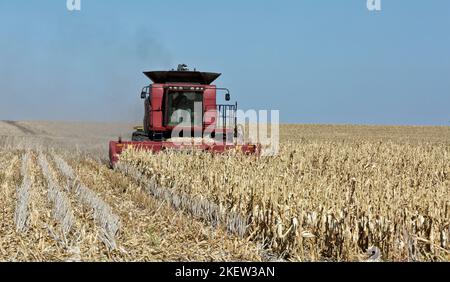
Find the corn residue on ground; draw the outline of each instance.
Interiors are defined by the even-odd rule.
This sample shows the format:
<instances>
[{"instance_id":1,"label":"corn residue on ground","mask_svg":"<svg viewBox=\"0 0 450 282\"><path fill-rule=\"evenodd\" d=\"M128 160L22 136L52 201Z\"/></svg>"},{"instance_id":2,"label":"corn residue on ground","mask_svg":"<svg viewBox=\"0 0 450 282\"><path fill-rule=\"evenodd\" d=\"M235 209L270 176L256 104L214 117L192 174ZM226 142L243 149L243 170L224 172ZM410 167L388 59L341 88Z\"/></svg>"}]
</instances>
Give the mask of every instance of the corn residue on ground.
<instances>
[{"instance_id":1,"label":"corn residue on ground","mask_svg":"<svg viewBox=\"0 0 450 282\"><path fill-rule=\"evenodd\" d=\"M115 126L85 126L72 130L65 130L74 126L56 123L20 122L20 128L31 129L15 132L9 123L0 126L0 222L0 261L257 261L278 260L301 261L450 261L450 127L398 127L310 125L281 125L280 153L271 157L249 156L234 152L219 154L168 151L156 154L133 150L126 151L113 171L107 165L107 141L116 135ZM368 251L380 254L375 259Z\"/></svg>"}]
</instances>

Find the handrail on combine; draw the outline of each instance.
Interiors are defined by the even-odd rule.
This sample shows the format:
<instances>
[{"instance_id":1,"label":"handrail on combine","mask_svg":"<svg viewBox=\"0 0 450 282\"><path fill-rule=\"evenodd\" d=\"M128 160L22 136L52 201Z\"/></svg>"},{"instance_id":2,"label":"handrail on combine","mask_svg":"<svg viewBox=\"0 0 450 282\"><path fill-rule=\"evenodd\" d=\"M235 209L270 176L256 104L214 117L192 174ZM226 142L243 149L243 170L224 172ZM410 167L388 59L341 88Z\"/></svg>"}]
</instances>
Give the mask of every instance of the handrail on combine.
<instances>
[{"instance_id":1,"label":"handrail on combine","mask_svg":"<svg viewBox=\"0 0 450 282\"><path fill-rule=\"evenodd\" d=\"M223 133L224 131L225 133L227 129L232 128L234 133L234 137L237 137L237 101L234 105L230 104L218 104L217 107L218 117L216 121L216 128L222 128Z\"/></svg>"}]
</instances>

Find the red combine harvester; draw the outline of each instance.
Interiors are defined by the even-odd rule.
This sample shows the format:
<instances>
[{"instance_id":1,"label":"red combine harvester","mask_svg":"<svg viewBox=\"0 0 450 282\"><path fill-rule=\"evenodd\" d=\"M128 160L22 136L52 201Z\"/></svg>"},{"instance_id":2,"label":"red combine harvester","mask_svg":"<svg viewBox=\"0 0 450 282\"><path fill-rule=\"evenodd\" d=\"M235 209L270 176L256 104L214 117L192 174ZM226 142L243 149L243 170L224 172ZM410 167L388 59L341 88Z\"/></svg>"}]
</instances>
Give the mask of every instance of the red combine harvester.
<instances>
[{"instance_id":1,"label":"red combine harvester","mask_svg":"<svg viewBox=\"0 0 450 282\"><path fill-rule=\"evenodd\" d=\"M132 137L132 141L122 141L120 137L118 141L111 141L109 145L109 152L111 168L116 164L122 151L130 147L157 152L167 149L182 150L202 150L217 153L221 153L231 149L237 149L247 154L260 154L261 146L257 144L238 144L237 139L238 135L237 122L237 103L229 105L223 105L217 104L216 95L218 91L225 91L225 100L230 101L230 94L227 88L219 88L211 84L222 74L206 72L188 71L186 64L178 65L178 70L164 71L152 71L143 73L154 83L142 89L141 98L145 100L145 113L142 127L136 127ZM181 143L176 138L200 139L200 142Z\"/></svg>"}]
</instances>

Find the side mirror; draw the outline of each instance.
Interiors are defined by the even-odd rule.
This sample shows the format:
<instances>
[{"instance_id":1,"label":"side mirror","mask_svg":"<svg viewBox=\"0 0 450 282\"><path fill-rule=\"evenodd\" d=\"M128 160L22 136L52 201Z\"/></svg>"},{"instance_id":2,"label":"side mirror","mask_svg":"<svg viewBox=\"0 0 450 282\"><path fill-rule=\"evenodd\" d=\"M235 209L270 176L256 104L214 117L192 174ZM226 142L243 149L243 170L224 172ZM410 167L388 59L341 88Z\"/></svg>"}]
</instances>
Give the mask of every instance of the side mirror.
<instances>
[{"instance_id":1,"label":"side mirror","mask_svg":"<svg viewBox=\"0 0 450 282\"><path fill-rule=\"evenodd\" d=\"M230 93L226 93L225 95L225 99L226 101L230 101Z\"/></svg>"},{"instance_id":2,"label":"side mirror","mask_svg":"<svg viewBox=\"0 0 450 282\"><path fill-rule=\"evenodd\" d=\"M141 93L141 99L145 99L146 97L146 92L143 90Z\"/></svg>"}]
</instances>

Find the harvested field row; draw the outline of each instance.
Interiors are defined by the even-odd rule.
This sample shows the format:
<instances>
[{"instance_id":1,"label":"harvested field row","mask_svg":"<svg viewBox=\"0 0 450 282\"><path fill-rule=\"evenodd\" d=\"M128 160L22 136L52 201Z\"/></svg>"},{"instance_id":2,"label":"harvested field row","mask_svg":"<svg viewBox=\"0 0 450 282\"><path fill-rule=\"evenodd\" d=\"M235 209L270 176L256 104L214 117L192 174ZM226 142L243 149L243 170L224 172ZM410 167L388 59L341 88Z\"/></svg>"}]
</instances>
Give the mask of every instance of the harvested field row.
<instances>
[{"instance_id":1,"label":"harvested field row","mask_svg":"<svg viewBox=\"0 0 450 282\"><path fill-rule=\"evenodd\" d=\"M150 253L160 260L180 260L211 261L260 260L258 248L254 245L236 237L229 237L224 231L213 228L186 216L181 212L171 209L166 203L157 201L146 194L136 182L120 173L111 170L92 161L85 161L75 166L80 179L92 187L95 187L102 197L116 209L122 220L123 225L120 238L131 260L145 260Z\"/></svg>"},{"instance_id":2,"label":"harvested field row","mask_svg":"<svg viewBox=\"0 0 450 282\"><path fill-rule=\"evenodd\" d=\"M222 261L249 260L256 261L261 260L259 247L240 238L228 236L224 231L215 229L172 209L168 204L153 199L146 194L135 181L117 172L112 171L96 161L74 156L62 156L52 152L9 150L2 153L0 159L1 170L0 177L1 192L4 199L1 203L2 217L0 243L0 261L156 261L201 260Z\"/></svg>"}]
</instances>

